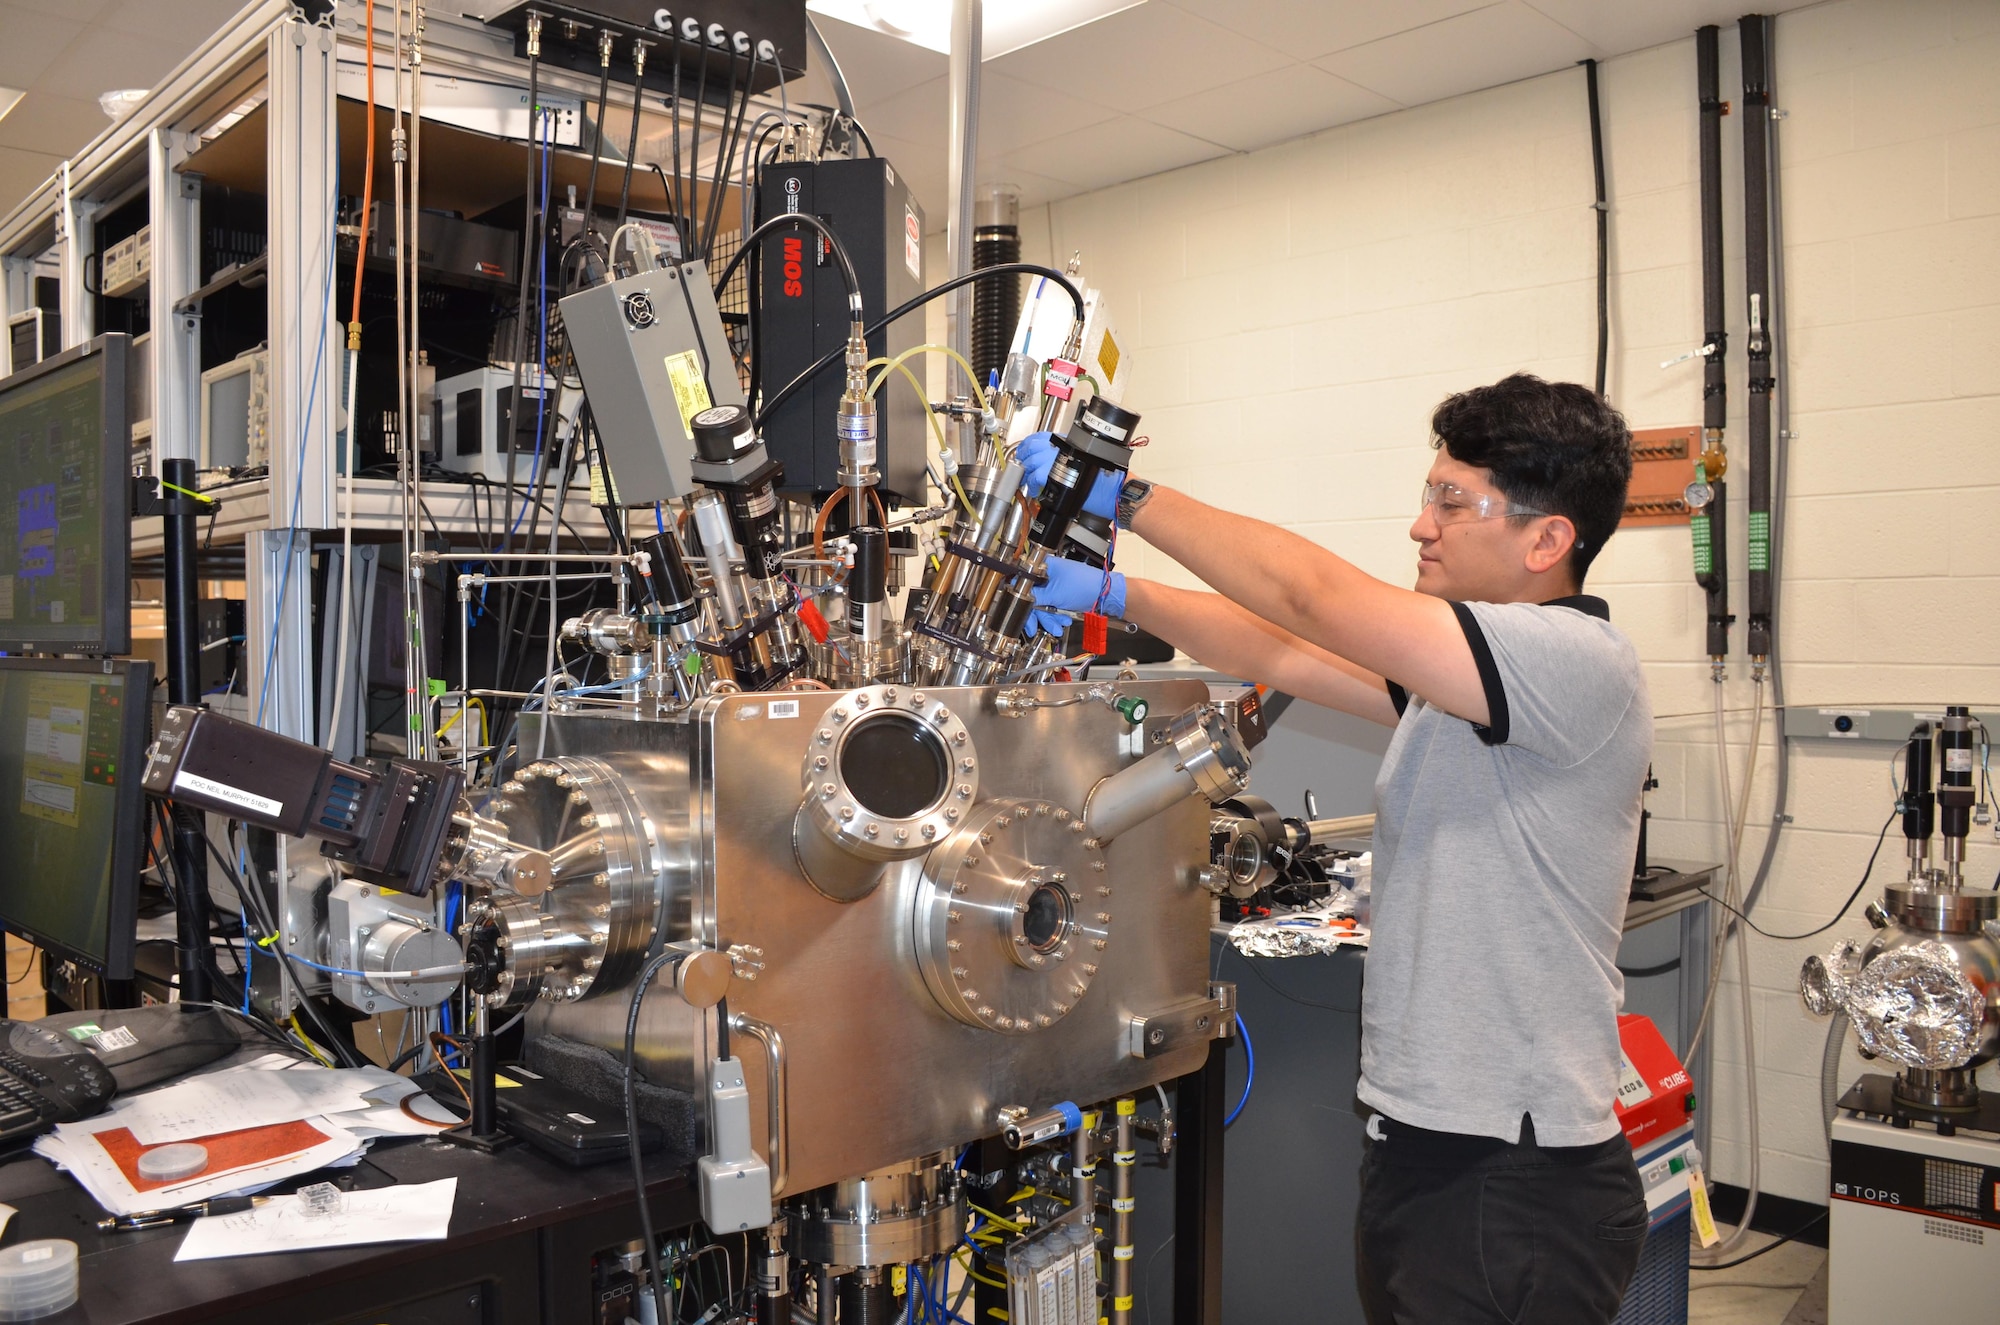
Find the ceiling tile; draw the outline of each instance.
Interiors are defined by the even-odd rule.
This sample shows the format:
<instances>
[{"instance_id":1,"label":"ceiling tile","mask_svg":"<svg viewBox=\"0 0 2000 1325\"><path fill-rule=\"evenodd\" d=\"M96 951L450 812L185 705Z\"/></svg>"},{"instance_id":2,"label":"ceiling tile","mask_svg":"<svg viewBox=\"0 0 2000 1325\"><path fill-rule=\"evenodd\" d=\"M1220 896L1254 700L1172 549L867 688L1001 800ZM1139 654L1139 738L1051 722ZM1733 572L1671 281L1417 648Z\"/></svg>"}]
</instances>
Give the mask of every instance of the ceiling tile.
<instances>
[{"instance_id":1,"label":"ceiling tile","mask_svg":"<svg viewBox=\"0 0 2000 1325\"><path fill-rule=\"evenodd\" d=\"M244 7L240 0L172 0L171 4L156 0L115 0L101 21L103 26L134 32L142 32L169 39L177 52L173 64L198 47Z\"/></svg>"},{"instance_id":2,"label":"ceiling tile","mask_svg":"<svg viewBox=\"0 0 2000 1325\"><path fill-rule=\"evenodd\" d=\"M1143 118L1243 151L1279 143L1326 128L1397 109L1397 103L1310 65L1301 64L1160 105L1144 112Z\"/></svg>"},{"instance_id":3,"label":"ceiling tile","mask_svg":"<svg viewBox=\"0 0 2000 1325\"><path fill-rule=\"evenodd\" d=\"M836 58L857 107L881 101L931 79L944 76L948 70L948 57L907 42L819 14L812 17ZM788 93L795 97L802 95L832 99L826 84L816 74L802 93L796 85ZM816 58L809 67L818 70Z\"/></svg>"},{"instance_id":4,"label":"ceiling tile","mask_svg":"<svg viewBox=\"0 0 2000 1325\"><path fill-rule=\"evenodd\" d=\"M185 46L148 33L93 27L37 75L33 88L69 97L86 97L93 101L103 91L127 88L151 88L170 72L200 40L192 33L190 42Z\"/></svg>"},{"instance_id":5,"label":"ceiling tile","mask_svg":"<svg viewBox=\"0 0 2000 1325\"><path fill-rule=\"evenodd\" d=\"M82 23L63 18L6 13L5 40L0 42L0 84L22 89L32 89L38 79L86 29Z\"/></svg>"},{"instance_id":6,"label":"ceiling tile","mask_svg":"<svg viewBox=\"0 0 2000 1325\"><path fill-rule=\"evenodd\" d=\"M10 24L17 20L11 16L18 15L31 22L33 16L52 16L80 23L92 21L105 9L110 0L0 0L0 16L7 16ZM10 25L9 38L14 34Z\"/></svg>"},{"instance_id":7,"label":"ceiling tile","mask_svg":"<svg viewBox=\"0 0 2000 1325\"><path fill-rule=\"evenodd\" d=\"M1308 60L1493 4L1497 0L1349 0L1302 3L1297 0L1165 0L1172 6L1200 17L1294 57Z\"/></svg>"},{"instance_id":8,"label":"ceiling tile","mask_svg":"<svg viewBox=\"0 0 2000 1325\"><path fill-rule=\"evenodd\" d=\"M1533 8L1592 43L1600 56L1632 51L1693 35L1695 29L1709 23L1732 29L1746 8L1740 0L1658 0L1644 4L1623 3L1618 0L1525 0ZM1759 13L1800 7L1807 0L1777 0L1759 7Z\"/></svg>"},{"instance_id":9,"label":"ceiling tile","mask_svg":"<svg viewBox=\"0 0 2000 1325\"><path fill-rule=\"evenodd\" d=\"M95 103L57 97L41 92L30 92L0 123L0 145L62 156L74 153L111 123Z\"/></svg>"},{"instance_id":10,"label":"ceiling tile","mask_svg":"<svg viewBox=\"0 0 2000 1325\"><path fill-rule=\"evenodd\" d=\"M12 147L0 147L0 216L5 216L26 196L54 174L61 164L61 157Z\"/></svg>"},{"instance_id":11,"label":"ceiling tile","mask_svg":"<svg viewBox=\"0 0 2000 1325\"><path fill-rule=\"evenodd\" d=\"M1000 73L988 64L982 74L980 100L980 150L983 155L1011 150L1116 118L1116 112L1055 91L1032 85ZM872 135L884 134L914 142L934 142L940 155L948 132L948 78L940 77L877 103L858 106L857 113Z\"/></svg>"},{"instance_id":12,"label":"ceiling tile","mask_svg":"<svg viewBox=\"0 0 2000 1325\"><path fill-rule=\"evenodd\" d=\"M1116 110L1131 112L1291 64L1294 59L1185 11L1150 2L988 62L985 67L1040 87L1049 88Z\"/></svg>"},{"instance_id":13,"label":"ceiling tile","mask_svg":"<svg viewBox=\"0 0 2000 1325\"><path fill-rule=\"evenodd\" d=\"M1126 116L1044 143L1003 154L1002 164L1044 174L1084 188L1099 188L1185 166L1228 154L1224 147L1133 116Z\"/></svg>"},{"instance_id":14,"label":"ceiling tile","mask_svg":"<svg viewBox=\"0 0 2000 1325\"><path fill-rule=\"evenodd\" d=\"M1517 0L1508 1L1324 57L1314 62L1321 68L1403 104L1416 105L1552 71L1594 54L1589 44L1573 32Z\"/></svg>"}]
</instances>

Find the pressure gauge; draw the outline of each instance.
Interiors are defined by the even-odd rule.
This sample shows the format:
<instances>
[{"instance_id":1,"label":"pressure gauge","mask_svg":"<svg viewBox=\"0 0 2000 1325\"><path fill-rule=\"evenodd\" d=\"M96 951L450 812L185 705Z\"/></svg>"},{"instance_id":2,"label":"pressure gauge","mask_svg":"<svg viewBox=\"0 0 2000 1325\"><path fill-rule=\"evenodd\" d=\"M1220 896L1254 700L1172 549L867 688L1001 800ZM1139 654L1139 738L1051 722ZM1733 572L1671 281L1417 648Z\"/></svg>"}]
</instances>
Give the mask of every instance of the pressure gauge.
<instances>
[{"instance_id":1,"label":"pressure gauge","mask_svg":"<svg viewBox=\"0 0 2000 1325\"><path fill-rule=\"evenodd\" d=\"M1714 499L1714 486L1706 481L1695 481L1685 487L1683 497L1686 504L1691 510L1702 510Z\"/></svg>"}]
</instances>

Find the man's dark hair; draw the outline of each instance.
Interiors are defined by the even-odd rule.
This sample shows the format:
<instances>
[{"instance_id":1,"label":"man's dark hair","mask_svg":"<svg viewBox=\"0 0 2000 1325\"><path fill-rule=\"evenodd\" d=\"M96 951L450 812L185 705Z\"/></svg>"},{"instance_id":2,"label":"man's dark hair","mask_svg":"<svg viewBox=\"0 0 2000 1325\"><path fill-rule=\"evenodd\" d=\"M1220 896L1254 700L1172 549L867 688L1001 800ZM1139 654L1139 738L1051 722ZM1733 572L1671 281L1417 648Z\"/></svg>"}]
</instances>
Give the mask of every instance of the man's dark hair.
<instances>
[{"instance_id":1,"label":"man's dark hair","mask_svg":"<svg viewBox=\"0 0 2000 1325\"><path fill-rule=\"evenodd\" d=\"M1495 383L1448 396L1432 414L1433 443L1461 463L1490 470L1497 493L1514 503L1569 518L1578 533L1569 561L1579 589L1590 564L1620 523L1632 470L1631 434L1621 414L1588 387L1572 383L1553 383L1518 372Z\"/></svg>"}]
</instances>

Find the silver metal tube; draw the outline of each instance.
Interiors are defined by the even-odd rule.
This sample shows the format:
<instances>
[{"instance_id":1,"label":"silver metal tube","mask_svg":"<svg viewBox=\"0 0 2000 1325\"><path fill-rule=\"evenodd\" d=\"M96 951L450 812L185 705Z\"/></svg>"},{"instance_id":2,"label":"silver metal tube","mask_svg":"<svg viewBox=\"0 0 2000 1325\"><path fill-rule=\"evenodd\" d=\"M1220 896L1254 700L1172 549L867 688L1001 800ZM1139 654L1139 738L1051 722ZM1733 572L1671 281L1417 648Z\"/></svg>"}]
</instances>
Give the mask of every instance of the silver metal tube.
<instances>
[{"instance_id":1,"label":"silver metal tube","mask_svg":"<svg viewBox=\"0 0 2000 1325\"><path fill-rule=\"evenodd\" d=\"M1312 841L1321 843L1336 839L1366 837L1372 835L1376 818L1373 813L1339 818L1311 820L1305 824Z\"/></svg>"},{"instance_id":2,"label":"silver metal tube","mask_svg":"<svg viewBox=\"0 0 2000 1325\"><path fill-rule=\"evenodd\" d=\"M983 0L954 0L949 65L949 130L951 145L948 180L948 247L951 276L957 277L971 272L978 134L983 25ZM961 354L970 356L975 287L969 284L950 295L947 343Z\"/></svg>"},{"instance_id":3,"label":"silver metal tube","mask_svg":"<svg viewBox=\"0 0 2000 1325\"><path fill-rule=\"evenodd\" d=\"M743 623L745 607L742 589L731 563L737 555L723 500L713 493L704 493L694 501L693 517L713 583L718 620L723 631L734 630Z\"/></svg>"},{"instance_id":4,"label":"silver metal tube","mask_svg":"<svg viewBox=\"0 0 2000 1325\"><path fill-rule=\"evenodd\" d=\"M1191 796L1201 793L1213 803L1223 802L1247 786L1250 767L1249 752L1236 728L1211 705L1200 705L1177 718L1168 731L1168 743L1136 763L1098 782L1085 801L1084 824L1090 838L1109 841Z\"/></svg>"},{"instance_id":5,"label":"silver metal tube","mask_svg":"<svg viewBox=\"0 0 2000 1325\"><path fill-rule=\"evenodd\" d=\"M1127 1325L1131 1318L1131 1271L1134 1252L1132 1241L1132 1215L1134 1204L1132 1182L1136 1156L1133 1138L1133 1121L1136 1108L1135 1101L1128 1097L1115 1101L1116 1125L1113 1158L1114 1164L1111 1317L1113 1325Z\"/></svg>"}]
</instances>

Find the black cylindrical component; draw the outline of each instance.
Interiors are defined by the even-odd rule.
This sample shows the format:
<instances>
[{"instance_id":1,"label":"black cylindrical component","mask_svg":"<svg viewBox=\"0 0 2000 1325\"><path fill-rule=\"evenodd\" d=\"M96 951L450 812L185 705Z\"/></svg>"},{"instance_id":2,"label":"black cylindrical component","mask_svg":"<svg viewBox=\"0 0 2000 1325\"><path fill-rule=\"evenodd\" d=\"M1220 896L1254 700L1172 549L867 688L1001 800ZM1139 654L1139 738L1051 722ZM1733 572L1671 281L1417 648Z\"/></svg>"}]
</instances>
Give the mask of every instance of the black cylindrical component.
<instances>
[{"instance_id":1,"label":"black cylindrical component","mask_svg":"<svg viewBox=\"0 0 2000 1325\"><path fill-rule=\"evenodd\" d=\"M1005 637L1013 637L1022 633L1034 608L1032 594L1004 586L997 594L985 628L990 632Z\"/></svg>"},{"instance_id":2,"label":"black cylindrical component","mask_svg":"<svg viewBox=\"0 0 2000 1325\"><path fill-rule=\"evenodd\" d=\"M1723 262L1721 151L1721 119L1723 112L1719 81L1718 29L1712 25L1697 30L1699 125L1699 160L1704 330L1704 428L1720 433L1726 423L1726 319Z\"/></svg>"},{"instance_id":3,"label":"black cylindrical component","mask_svg":"<svg viewBox=\"0 0 2000 1325\"><path fill-rule=\"evenodd\" d=\"M1969 707L1961 705L1947 706L1937 732L1938 766L1937 788L1938 824L1941 838L1964 840L1969 834L1974 800L1974 744Z\"/></svg>"},{"instance_id":4,"label":"black cylindrical component","mask_svg":"<svg viewBox=\"0 0 2000 1325\"><path fill-rule=\"evenodd\" d=\"M666 618L668 624L679 624L693 618L700 611L697 586L676 539L662 532L639 540L639 549L647 553L652 566L648 583L655 611Z\"/></svg>"},{"instance_id":5,"label":"black cylindrical component","mask_svg":"<svg viewBox=\"0 0 2000 1325\"><path fill-rule=\"evenodd\" d=\"M701 411L690 420L697 455L704 461L727 462L757 443L757 439L748 411L739 405L725 404Z\"/></svg>"},{"instance_id":6,"label":"black cylindrical component","mask_svg":"<svg viewBox=\"0 0 2000 1325\"><path fill-rule=\"evenodd\" d=\"M169 702L194 706L201 704L197 516L198 502L186 493L198 491L197 466L192 459L179 458L162 461L164 599ZM214 997L207 971L211 912L207 888L206 824L202 812L175 804L172 817L174 862L178 991L182 1004L194 1012Z\"/></svg>"},{"instance_id":7,"label":"black cylindrical component","mask_svg":"<svg viewBox=\"0 0 2000 1325\"><path fill-rule=\"evenodd\" d=\"M883 603L887 598L888 538L882 529L865 525L851 533L855 549L854 568L849 580L848 598L851 607Z\"/></svg>"},{"instance_id":8,"label":"black cylindrical component","mask_svg":"<svg viewBox=\"0 0 2000 1325\"><path fill-rule=\"evenodd\" d=\"M1748 303L1747 382L1748 497L1747 556L1747 650L1753 658L1767 657L1771 650L1772 592L1769 539L1771 456L1771 396L1775 383L1772 375L1769 230L1769 176L1770 106L1766 54L1769 19L1762 15L1746 15L1739 22L1743 84L1745 286Z\"/></svg>"},{"instance_id":9,"label":"black cylindrical component","mask_svg":"<svg viewBox=\"0 0 2000 1325\"><path fill-rule=\"evenodd\" d=\"M1100 398L1093 398L1082 408L1068 434L1056 441L1057 456L1040 497L1040 505L1030 528L1029 542L1052 553L1061 547L1072 523L1077 519L1099 475L1107 470L1124 473L1131 463L1131 445L1140 416Z\"/></svg>"},{"instance_id":10,"label":"black cylindrical component","mask_svg":"<svg viewBox=\"0 0 2000 1325\"><path fill-rule=\"evenodd\" d=\"M753 579L770 580L782 576L785 541L773 479L745 487L728 490L725 495L733 533L743 553L746 573Z\"/></svg>"},{"instance_id":11,"label":"black cylindrical component","mask_svg":"<svg viewBox=\"0 0 2000 1325\"><path fill-rule=\"evenodd\" d=\"M494 1136L497 1132L496 1113L496 1074L495 1047L492 1035L487 1033L475 1036L472 1043L470 1092L471 1100L470 1132L473 1136L482 1138Z\"/></svg>"},{"instance_id":12,"label":"black cylindrical component","mask_svg":"<svg viewBox=\"0 0 2000 1325\"><path fill-rule=\"evenodd\" d=\"M1101 569L1110 564L1113 539L1113 520L1086 511L1079 514L1068 530L1062 556Z\"/></svg>"},{"instance_id":13,"label":"black cylindrical component","mask_svg":"<svg viewBox=\"0 0 2000 1325\"><path fill-rule=\"evenodd\" d=\"M897 1314L893 1287L885 1274L877 1272L870 1281L868 1271L855 1271L841 1277L837 1291L840 1325L895 1325Z\"/></svg>"},{"instance_id":14,"label":"black cylindrical component","mask_svg":"<svg viewBox=\"0 0 2000 1325\"><path fill-rule=\"evenodd\" d=\"M1021 278L1017 273L980 280L975 286L970 358L981 385L1004 367L1021 311ZM971 264L974 270L1020 261L1021 247L1018 225L1018 197L1010 190L998 187L987 190L977 203Z\"/></svg>"},{"instance_id":15,"label":"black cylindrical component","mask_svg":"<svg viewBox=\"0 0 2000 1325\"><path fill-rule=\"evenodd\" d=\"M1903 834L1909 841L1927 841L1935 830L1935 799L1932 786L1933 740L1931 724L1923 721L1914 728L1905 751L1904 791L1901 804Z\"/></svg>"},{"instance_id":16,"label":"black cylindrical component","mask_svg":"<svg viewBox=\"0 0 2000 1325\"><path fill-rule=\"evenodd\" d=\"M762 1295L759 1300L758 1325L793 1325L792 1299L788 1290L775 1293Z\"/></svg>"}]
</instances>

